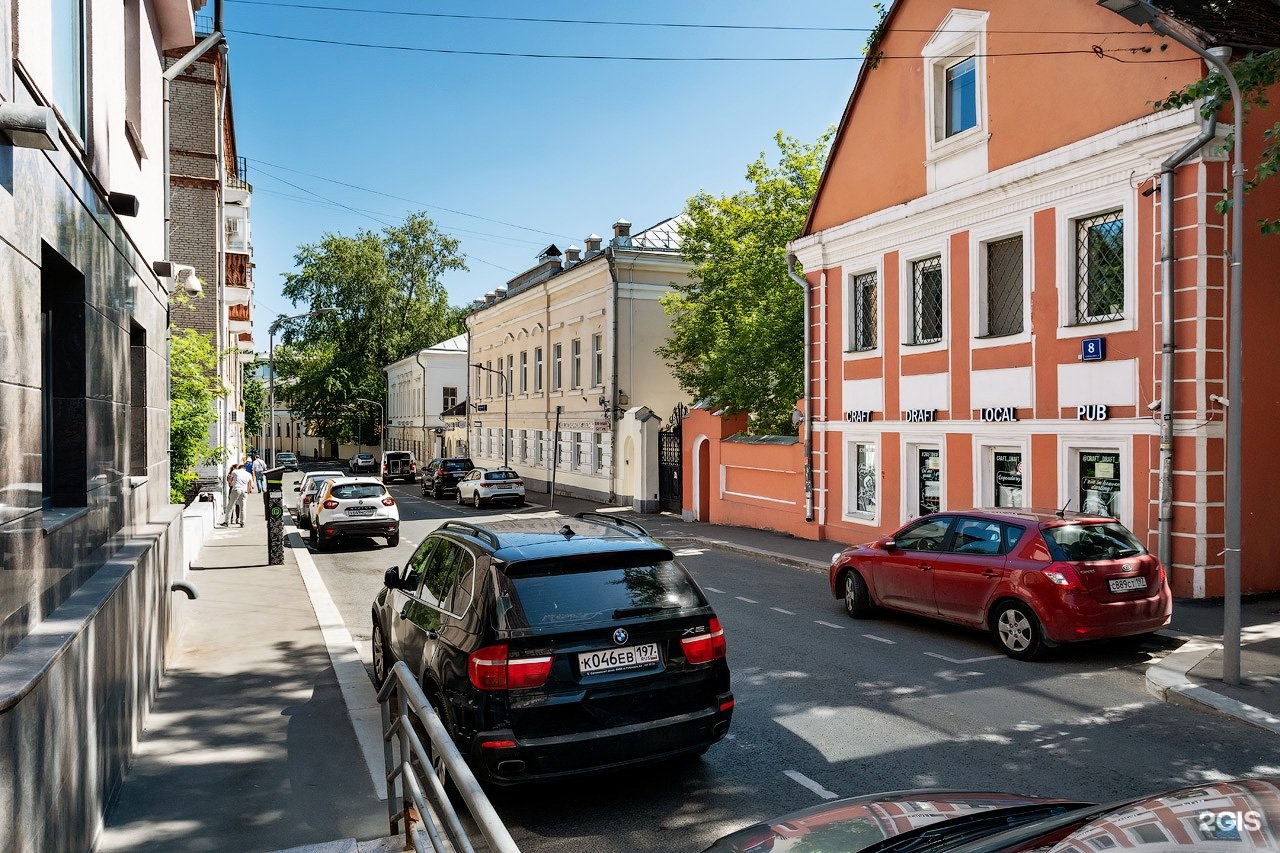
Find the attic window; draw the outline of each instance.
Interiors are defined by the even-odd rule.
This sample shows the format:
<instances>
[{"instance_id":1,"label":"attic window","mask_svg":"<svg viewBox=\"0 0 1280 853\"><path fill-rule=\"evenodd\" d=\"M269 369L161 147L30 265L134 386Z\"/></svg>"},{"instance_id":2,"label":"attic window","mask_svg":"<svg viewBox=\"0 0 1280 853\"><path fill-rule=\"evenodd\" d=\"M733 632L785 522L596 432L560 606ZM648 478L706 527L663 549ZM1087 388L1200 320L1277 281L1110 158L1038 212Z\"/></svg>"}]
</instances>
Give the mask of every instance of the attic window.
<instances>
[{"instance_id":1,"label":"attic window","mask_svg":"<svg viewBox=\"0 0 1280 853\"><path fill-rule=\"evenodd\" d=\"M927 144L930 159L948 156L985 139L985 37L986 13L953 9L941 22L922 52L926 70L924 101L928 133Z\"/></svg>"}]
</instances>

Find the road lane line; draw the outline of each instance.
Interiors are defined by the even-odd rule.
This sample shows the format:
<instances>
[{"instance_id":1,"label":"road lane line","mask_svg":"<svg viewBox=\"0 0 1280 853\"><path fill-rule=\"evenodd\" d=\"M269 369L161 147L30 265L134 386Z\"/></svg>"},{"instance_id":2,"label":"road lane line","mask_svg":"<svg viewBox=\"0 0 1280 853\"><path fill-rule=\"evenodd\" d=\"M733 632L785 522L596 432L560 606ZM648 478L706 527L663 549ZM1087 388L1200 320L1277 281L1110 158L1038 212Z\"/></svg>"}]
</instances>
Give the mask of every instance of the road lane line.
<instances>
[{"instance_id":1,"label":"road lane line","mask_svg":"<svg viewBox=\"0 0 1280 853\"><path fill-rule=\"evenodd\" d=\"M896 644L896 641L871 634L864 634L861 636L875 641L887 644Z\"/></svg>"},{"instance_id":2,"label":"road lane line","mask_svg":"<svg viewBox=\"0 0 1280 853\"><path fill-rule=\"evenodd\" d=\"M724 591L710 586L706 586L703 588L710 592L720 594L724 594Z\"/></svg>"},{"instance_id":3,"label":"road lane line","mask_svg":"<svg viewBox=\"0 0 1280 853\"><path fill-rule=\"evenodd\" d=\"M770 609L777 612L787 615L797 615L793 612L781 608L775 607L771 607Z\"/></svg>"},{"instance_id":4,"label":"road lane line","mask_svg":"<svg viewBox=\"0 0 1280 853\"><path fill-rule=\"evenodd\" d=\"M839 625L832 623L827 622L820 620L814 620L815 624L818 624L826 627L843 630L845 626Z\"/></svg>"},{"instance_id":5,"label":"road lane line","mask_svg":"<svg viewBox=\"0 0 1280 853\"><path fill-rule=\"evenodd\" d=\"M782 772L794 781L826 800L830 800L837 799L839 795L824 788L820 784L797 771L791 770L787 770Z\"/></svg>"},{"instance_id":6,"label":"road lane line","mask_svg":"<svg viewBox=\"0 0 1280 853\"><path fill-rule=\"evenodd\" d=\"M989 655L962 659L956 659L932 652L924 652L925 655L930 656L955 664L964 664L992 660L998 660L1007 656L1000 654Z\"/></svg>"},{"instance_id":7,"label":"road lane line","mask_svg":"<svg viewBox=\"0 0 1280 853\"><path fill-rule=\"evenodd\" d=\"M758 601L741 596L735 596L736 599L745 602L754 604L759 603Z\"/></svg>"}]
</instances>

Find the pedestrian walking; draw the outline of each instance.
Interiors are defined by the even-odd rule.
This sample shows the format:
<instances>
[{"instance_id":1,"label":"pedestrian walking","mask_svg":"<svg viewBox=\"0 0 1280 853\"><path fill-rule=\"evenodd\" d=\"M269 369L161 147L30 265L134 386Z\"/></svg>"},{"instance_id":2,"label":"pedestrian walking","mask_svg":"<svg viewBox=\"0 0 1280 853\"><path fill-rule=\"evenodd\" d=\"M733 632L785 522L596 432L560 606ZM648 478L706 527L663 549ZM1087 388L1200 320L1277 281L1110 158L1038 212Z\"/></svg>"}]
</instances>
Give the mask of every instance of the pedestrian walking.
<instances>
[{"instance_id":1,"label":"pedestrian walking","mask_svg":"<svg viewBox=\"0 0 1280 853\"><path fill-rule=\"evenodd\" d=\"M265 492L266 488L266 480L265 475L266 465L261 455L252 457L252 471L259 491Z\"/></svg>"},{"instance_id":2,"label":"pedestrian walking","mask_svg":"<svg viewBox=\"0 0 1280 853\"><path fill-rule=\"evenodd\" d=\"M247 466L233 464L228 474L229 496L222 526L230 526L234 518L238 519L239 526L244 527L243 516L246 500L246 494L253 491L253 480Z\"/></svg>"}]
</instances>

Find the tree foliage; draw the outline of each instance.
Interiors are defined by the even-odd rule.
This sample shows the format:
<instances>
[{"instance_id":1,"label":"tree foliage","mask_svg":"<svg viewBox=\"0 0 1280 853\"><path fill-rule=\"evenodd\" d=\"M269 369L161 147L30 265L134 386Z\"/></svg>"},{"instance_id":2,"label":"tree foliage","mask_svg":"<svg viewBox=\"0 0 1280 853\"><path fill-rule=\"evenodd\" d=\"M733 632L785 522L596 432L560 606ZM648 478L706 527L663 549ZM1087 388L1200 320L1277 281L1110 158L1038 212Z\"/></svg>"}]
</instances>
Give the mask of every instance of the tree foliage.
<instances>
[{"instance_id":1,"label":"tree foliage","mask_svg":"<svg viewBox=\"0 0 1280 853\"><path fill-rule=\"evenodd\" d=\"M222 447L210 453L208 444L209 428L217 420L215 400L224 392L216 376L218 358L211 337L191 329L171 329L170 360L170 473L171 501L181 503L198 477L193 466L220 459Z\"/></svg>"},{"instance_id":2,"label":"tree foliage","mask_svg":"<svg viewBox=\"0 0 1280 853\"><path fill-rule=\"evenodd\" d=\"M678 284L662 301L670 320L671 336L658 351L684 390L694 398L725 410L748 412L753 433L794 433L790 415L803 392L803 293L786 275L786 243L800 234L823 169L833 129L810 145L777 132L778 163L768 163L765 152L746 169L750 188L728 196L714 196L704 191L687 200L680 227L683 255L692 265L690 281Z\"/></svg>"},{"instance_id":3,"label":"tree foliage","mask_svg":"<svg viewBox=\"0 0 1280 853\"><path fill-rule=\"evenodd\" d=\"M1280 49L1259 54L1249 54L1231 64L1231 71L1235 77L1245 104L1245 121L1252 110L1269 107L1268 90L1280 81ZM1175 109L1201 102L1201 115L1207 119L1231 104L1231 94L1224 77L1215 73L1171 93L1163 99L1154 103L1157 110ZM1246 193L1280 171L1280 122L1262 131L1264 147L1258 161L1251 169L1252 175L1245 183ZM1269 234L1280 232L1280 219L1267 210L1257 221L1262 233ZM1231 207L1230 194L1216 206L1220 213L1227 213ZM1229 132L1223 149L1230 152L1234 144L1234 134Z\"/></svg>"},{"instance_id":4,"label":"tree foliage","mask_svg":"<svg viewBox=\"0 0 1280 853\"><path fill-rule=\"evenodd\" d=\"M464 331L461 308L450 306L440 277L447 271L467 269L458 240L439 231L425 213L413 213L401 224L376 232L361 230L353 236L326 233L318 243L300 246L295 255L296 271L287 275L283 293L296 306L311 311L328 306L337 310L274 326L280 344L275 351L276 396L309 422L317 434L336 442L372 436L380 414L378 407L358 402L358 398L384 402L386 387L383 366Z\"/></svg>"},{"instance_id":5,"label":"tree foliage","mask_svg":"<svg viewBox=\"0 0 1280 853\"><path fill-rule=\"evenodd\" d=\"M255 371L259 365L255 363L245 364L243 370L242 393L242 405L244 413L244 432L246 436L256 436L261 433L265 419L266 399L266 390L264 382L256 375Z\"/></svg>"}]
</instances>

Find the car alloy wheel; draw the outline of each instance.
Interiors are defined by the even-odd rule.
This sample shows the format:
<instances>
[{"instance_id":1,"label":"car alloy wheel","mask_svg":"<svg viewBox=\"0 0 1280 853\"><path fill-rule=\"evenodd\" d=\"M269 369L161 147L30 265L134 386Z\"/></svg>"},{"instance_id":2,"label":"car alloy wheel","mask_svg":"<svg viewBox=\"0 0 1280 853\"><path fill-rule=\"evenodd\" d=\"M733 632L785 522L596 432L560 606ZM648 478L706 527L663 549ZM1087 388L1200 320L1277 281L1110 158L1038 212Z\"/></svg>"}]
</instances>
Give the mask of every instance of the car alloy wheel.
<instances>
[{"instance_id":1,"label":"car alloy wheel","mask_svg":"<svg viewBox=\"0 0 1280 853\"><path fill-rule=\"evenodd\" d=\"M871 609L871 605L868 588L865 581L857 571L850 569L845 572L843 579L843 586L844 594L843 601L846 614L853 618L859 618L868 615Z\"/></svg>"},{"instance_id":2,"label":"car alloy wheel","mask_svg":"<svg viewBox=\"0 0 1280 853\"><path fill-rule=\"evenodd\" d=\"M997 607L993 621L993 629L997 640L1007 655L1019 660L1033 660L1041 654L1044 646L1039 622L1027 606L1019 602L1004 602Z\"/></svg>"},{"instance_id":3,"label":"car alloy wheel","mask_svg":"<svg viewBox=\"0 0 1280 853\"><path fill-rule=\"evenodd\" d=\"M432 496L437 500L443 499L443 491L438 483L433 488Z\"/></svg>"},{"instance_id":4,"label":"car alloy wheel","mask_svg":"<svg viewBox=\"0 0 1280 853\"><path fill-rule=\"evenodd\" d=\"M380 625L375 618L373 626L371 643L372 647L374 677L376 686L380 688L385 682L389 674L390 668L389 652Z\"/></svg>"},{"instance_id":5,"label":"car alloy wheel","mask_svg":"<svg viewBox=\"0 0 1280 853\"><path fill-rule=\"evenodd\" d=\"M478 489L473 495L472 502L474 507L477 509L481 508L482 502Z\"/></svg>"}]
</instances>

